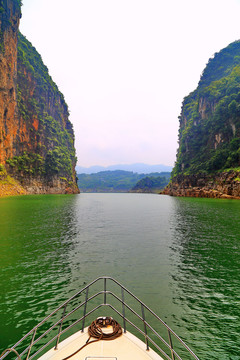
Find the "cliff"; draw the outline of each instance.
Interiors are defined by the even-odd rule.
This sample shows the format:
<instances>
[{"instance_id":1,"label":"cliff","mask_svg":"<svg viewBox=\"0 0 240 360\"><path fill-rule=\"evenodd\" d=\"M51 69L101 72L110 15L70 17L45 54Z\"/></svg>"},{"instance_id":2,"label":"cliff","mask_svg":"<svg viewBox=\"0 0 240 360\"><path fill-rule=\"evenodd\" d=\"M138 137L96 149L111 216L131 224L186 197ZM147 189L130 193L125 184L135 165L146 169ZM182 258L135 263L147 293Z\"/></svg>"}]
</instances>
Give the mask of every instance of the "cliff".
<instances>
[{"instance_id":1,"label":"cliff","mask_svg":"<svg viewBox=\"0 0 240 360\"><path fill-rule=\"evenodd\" d=\"M10 0L1 0L0 3L0 163L4 164L6 160L14 155L13 140L16 136L16 132L14 129L17 118L17 102L16 100L17 96L16 92L17 86L17 44L19 20L21 15L20 6L19 2Z\"/></svg>"},{"instance_id":2,"label":"cliff","mask_svg":"<svg viewBox=\"0 0 240 360\"><path fill-rule=\"evenodd\" d=\"M233 199L240 199L240 171L229 170L229 171L222 172L214 174L203 174L189 175L179 175L175 176L170 184L166 187L162 193L173 196L198 197L216 198Z\"/></svg>"},{"instance_id":3,"label":"cliff","mask_svg":"<svg viewBox=\"0 0 240 360\"><path fill-rule=\"evenodd\" d=\"M172 174L172 181L164 192L171 195L192 196L223 197L227 196L240 198L240 182L238 181L240 172L240 41L236 41L224 49L214 55L209 61L200 79L197 89L184 98L181 113L179 117L180 126L179 129L179 145L176 162Z\"/></svg>"},{"instance_id":4,"label":"cliff","mask_svg":"<svg viewBox=\"0 0 240 360\"><path fill-rule=\"evenodd\" d=\"M47 68L43 63L41 57L36 50L26 38L18 32L18 28L21 11L20 0L5 0L0 2L0 22L1 26L0 49L0 182L0 195L16 193L78 193L75 170L76 161L74 143L74 135L72 125L69 120L68 108L63 96L50 76ZM14 184L16 191L5 190L7 183Z\"/></svg>"}]
</instances>

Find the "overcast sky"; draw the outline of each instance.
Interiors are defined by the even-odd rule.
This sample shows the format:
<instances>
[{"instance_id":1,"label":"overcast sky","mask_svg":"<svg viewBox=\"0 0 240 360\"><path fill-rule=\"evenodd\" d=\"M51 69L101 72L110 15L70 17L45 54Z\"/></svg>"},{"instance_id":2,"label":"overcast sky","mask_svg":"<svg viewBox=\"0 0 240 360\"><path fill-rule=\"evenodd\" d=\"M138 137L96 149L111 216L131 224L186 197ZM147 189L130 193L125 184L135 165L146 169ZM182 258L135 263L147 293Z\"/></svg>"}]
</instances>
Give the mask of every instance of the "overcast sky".
<instances>
[{"instance_id":1,"label":"overcast sky","mask_svg":"<svg viewBox=\"0 0 240 360\"><path fill-rule=\"evenodd\" d=\"M49 69L50 74L64 95L70 110L70 118L75 130L75 143L78 159L78 164L84 166L142 162L150 164L160 164L173 165L176 155L178 132L178 118L183 98L196 88L201 74L210 57L233 41L240 39L240 0L23 0L22 15L20 30L37 49Z\"/></svg>"}]
</instances>

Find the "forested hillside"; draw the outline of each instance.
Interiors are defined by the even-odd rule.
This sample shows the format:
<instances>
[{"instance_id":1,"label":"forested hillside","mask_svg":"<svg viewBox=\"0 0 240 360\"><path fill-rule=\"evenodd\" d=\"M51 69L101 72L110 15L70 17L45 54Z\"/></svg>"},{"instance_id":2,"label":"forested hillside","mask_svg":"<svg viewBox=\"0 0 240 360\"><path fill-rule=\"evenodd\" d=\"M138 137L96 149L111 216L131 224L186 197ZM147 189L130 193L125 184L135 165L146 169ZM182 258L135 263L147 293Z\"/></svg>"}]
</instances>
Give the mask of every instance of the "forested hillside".
<instances>
[{"instance_id":1,"label":"forested hillside","mask_svg":"<svg viewBox=\"0 0 240 360\"><path fill-rule=\"evenodd\" d=\"M164 192L172 195L221 197L240 197L240 76L240 41L236 41L213 56L209 61L201 76L197 89L191 93L184 99L180 116L179 141L176 163L172 173L172 182Z\"/></svg>"},{"instance_id":2,"label":"forested hillside","mask_svg":"<svg viewBox=\"0 0 240 360\"><path fill-rule=\"evenodd\" d=\"M87 192L127 192L131 190L137 184L139 180L146 178L146 174L140 174L132 172L120 170L116 170L114 171L104 171L96 173L90 174L78 174L78 184L80 191ZM152 173L148 175L152 178L156 178L160 177L165 179L166 175L166 177L170 178L170 173ZM167 184L166 179L165 181L165 185Z\"/></svg>"},{"instance_id":3,"label":"forested hillside","mask_svg":"<svg viewBox=\"0 0 240 360\"><path fill-rule=\"evenodd\" d=\"M161 175L159 176L152 176L151 174L138 181L136 185L132 188L132 192L136 192L153 193L158 193L162 190L168 185L170 178L170 173L165 172L167 173L161 173Z\"/></svg>"}]
</instances>

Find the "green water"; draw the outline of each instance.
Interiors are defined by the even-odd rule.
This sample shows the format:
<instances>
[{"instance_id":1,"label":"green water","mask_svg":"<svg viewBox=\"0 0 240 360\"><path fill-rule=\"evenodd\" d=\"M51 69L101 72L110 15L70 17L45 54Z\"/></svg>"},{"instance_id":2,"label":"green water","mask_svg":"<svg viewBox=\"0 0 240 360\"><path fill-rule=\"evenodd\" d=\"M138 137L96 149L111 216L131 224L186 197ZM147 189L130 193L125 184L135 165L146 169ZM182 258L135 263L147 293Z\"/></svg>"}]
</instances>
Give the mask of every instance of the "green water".
<instances>
[{"instance_id":1,"label":"green water","mask_svg":"<svg viewBox=\"0 0 240 360\"><path fill-rule=\"evenodd\" d=\"M179 198L164 196L140 194L82 194L70 196L33 196L4 198L0 200L0 351L13 344L29 330L71 295L98 276L105 275L113 276L129 289L157 313L181 337L186 341L201 360L216 359L240 360L240 201L226 200Z\"/></svg>"}]
</instances>

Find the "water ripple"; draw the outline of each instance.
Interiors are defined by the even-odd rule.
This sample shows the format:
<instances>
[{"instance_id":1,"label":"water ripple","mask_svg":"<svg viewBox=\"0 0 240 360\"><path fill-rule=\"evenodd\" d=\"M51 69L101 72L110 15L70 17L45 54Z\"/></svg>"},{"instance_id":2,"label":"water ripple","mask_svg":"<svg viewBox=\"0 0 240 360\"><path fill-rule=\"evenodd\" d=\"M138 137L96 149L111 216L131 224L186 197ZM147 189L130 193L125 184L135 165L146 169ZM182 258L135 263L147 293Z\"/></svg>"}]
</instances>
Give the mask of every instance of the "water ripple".
<instances>
[{"instance_id":1,"label":"water ripple","mask_svg":"<svg viewBox=\"0 0 240 360\"><path fill-rule=\"evenodd\" d=\"M239 360L240 286L239 270L240 264L240 202L208 199L187 199L153 195L127 194L82 194L78 196L35 196L0 199L0 282L1 286L0 301L1 320L0 325L0 345L2 349L15 342L32 327L85 284L101 275L110 275L116 278L131 290L165 320L193 349L201 359Z\"/></svg>"}]
</instances>

